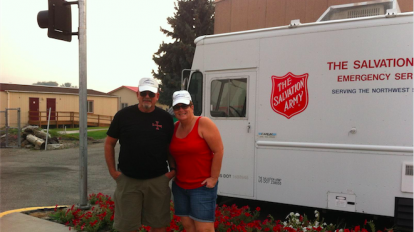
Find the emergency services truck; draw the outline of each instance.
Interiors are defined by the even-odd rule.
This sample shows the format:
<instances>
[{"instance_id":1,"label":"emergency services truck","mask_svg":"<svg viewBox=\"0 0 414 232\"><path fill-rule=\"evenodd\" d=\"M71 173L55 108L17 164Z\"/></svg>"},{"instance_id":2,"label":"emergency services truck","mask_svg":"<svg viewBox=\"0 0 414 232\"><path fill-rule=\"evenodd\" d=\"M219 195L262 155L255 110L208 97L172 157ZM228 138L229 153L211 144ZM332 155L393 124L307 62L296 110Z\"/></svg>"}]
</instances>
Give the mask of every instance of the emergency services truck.
<instances>
[{"instance_id":1,"label":"emergency services truck","mask_svg":"<svg viewBox=\"0 0 414 232\"><path fill-rule=\"evenodd\" d=\"M219 195L327 209L390 216L402 208L410 207L412 220L413 172L413 13L400 13L392 9L380 15L347 19L321 21L303 24L296 20L287 26L204 36L195 39L196 50L189 78L186 87L192 96L195 114L211 118L219 129L224 143L224 154L218 189Z\"/></svg>"}]
</instances>

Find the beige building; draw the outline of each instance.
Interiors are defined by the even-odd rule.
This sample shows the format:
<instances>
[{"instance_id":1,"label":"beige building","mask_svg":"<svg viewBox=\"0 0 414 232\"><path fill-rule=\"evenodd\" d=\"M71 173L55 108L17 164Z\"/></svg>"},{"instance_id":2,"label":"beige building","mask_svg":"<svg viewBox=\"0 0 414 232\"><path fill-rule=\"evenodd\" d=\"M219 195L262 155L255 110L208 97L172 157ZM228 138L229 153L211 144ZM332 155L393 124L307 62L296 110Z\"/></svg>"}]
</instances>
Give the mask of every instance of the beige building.
<instances>
[{"instance_id":1,"label":"beige building","mask_svg":"<svg viewBox=\"0 0 414 232\"><path fill-rule=\"evenodd\" d=\"M215 0L215 11L214 34L256 29L289 25L292 20L299 19L301 23L306 23L315 22L330 6L363 2L368 2L361 0ZM398 0L398 4L401 12L413 12L413 0Z\"/></svg>"},{"instance_id":2,"label":"beige building","mask_svg":"<svg viewBox=\"0 0 414 232\"><path fill-rule=\"evenodd\" d=\"M47 109L51 108L50 125L54 126L59 125L63 125L74 126L78 125L79 119L79 89L59 87L31 85L23 85L0 83L0 108L2 112L7 108L20 108L20 123L22 127L27 124L34 125L47 125ZM118 97L101 92L88 89L87 93L88 126L108 126L112 120L113 115L117 112L118 106ZM10 110L8 118L10 127L17 127L17 115L15 110ZM5 127L5 117L3 112L0 116L0 127Z\"/></svg>"},{"instance_id":3,"label":"beige building","mask_svg":"<svg viewBox=\"0 0 414 232\"><path fill-rule=\"evenodd\" d=\"M107 93L113 95L120 97L119 98L119 110L128 106L130 106L138 103L137 95L138 87L126 86L122 86L109 92ZM163 105L156 102L156 106L165 110L169 108L167 105Z\"/></svg>"}]
</instances>

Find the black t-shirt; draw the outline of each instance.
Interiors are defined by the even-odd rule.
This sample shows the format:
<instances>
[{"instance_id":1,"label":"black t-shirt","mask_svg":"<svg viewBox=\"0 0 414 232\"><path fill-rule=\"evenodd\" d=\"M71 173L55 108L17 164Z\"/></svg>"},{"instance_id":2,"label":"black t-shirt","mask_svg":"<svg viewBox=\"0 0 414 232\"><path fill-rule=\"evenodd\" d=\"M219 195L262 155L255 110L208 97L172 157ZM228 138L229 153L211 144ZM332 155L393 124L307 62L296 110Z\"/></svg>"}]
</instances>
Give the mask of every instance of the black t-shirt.
<instances>
[{"instance_id":1,"label":"black t-shirt","mask_svg":"<svg viewBox=\"0 0 414 232\"><path fill-rule=\"evenodd\" d=\"M125 108L117 112L108 130L107 135L111 137L119 139L120 146L119 163L119 167L123 174L130 177L138 179L147 179L157 177L168 172L167 163L167 157L169 145L174 131L173 119L169 113L157 107L150 113L144 113L139 110L138 105L134 105Z\"/></svg>"}]
</instances>

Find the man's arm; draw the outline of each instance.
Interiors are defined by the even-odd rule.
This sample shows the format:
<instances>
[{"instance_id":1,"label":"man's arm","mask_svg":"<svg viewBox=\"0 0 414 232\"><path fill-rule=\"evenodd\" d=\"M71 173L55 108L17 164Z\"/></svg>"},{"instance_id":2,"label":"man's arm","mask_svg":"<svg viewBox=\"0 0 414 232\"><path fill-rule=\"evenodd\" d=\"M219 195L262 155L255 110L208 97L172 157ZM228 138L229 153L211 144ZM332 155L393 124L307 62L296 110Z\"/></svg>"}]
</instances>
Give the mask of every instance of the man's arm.
<instances>
[{"instance_id":1,"label":"man's arm","mask_svg":"<svg viewBox=\"0 0 414 232\"><path fill-rule=\"evenodd\" d=\"M120 174L121 176L121 172L117 171L116 167L115 156L115 147L118 140L118 139L108 136L107 137L105 141L105 157L109 172L113 179L115 179L119 177Z\"/></svg>"}]
</instances>

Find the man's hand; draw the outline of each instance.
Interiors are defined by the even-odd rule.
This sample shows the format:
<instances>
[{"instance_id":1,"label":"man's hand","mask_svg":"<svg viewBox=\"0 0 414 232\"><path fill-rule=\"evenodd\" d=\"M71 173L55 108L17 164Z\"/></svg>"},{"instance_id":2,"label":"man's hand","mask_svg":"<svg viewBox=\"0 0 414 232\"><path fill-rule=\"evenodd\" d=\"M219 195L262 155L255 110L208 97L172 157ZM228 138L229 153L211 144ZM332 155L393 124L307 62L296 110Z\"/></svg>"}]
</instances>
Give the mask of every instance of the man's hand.
<instances>
[{"instance_id":1,"label":"man's hand","mask_svg":"<svg viewBox=\"0 0 414 232\"><path fill-rule=\"evenodd\" d=\"M113 179L116 180L122 173L118 171L114 171L116 172L110 173Z\"/></svg>"},{"instance_id":2,"label":"man's hand","mask_svg":"<svg viewBox=\"0 0 414 232\"><path fill-rule=\"evenodd\" d=\"M176 171L174 170L171 171L166 173L165 176L167 176L170 180L175 177L176 173Z\"/></svg>"}]
</instances>

